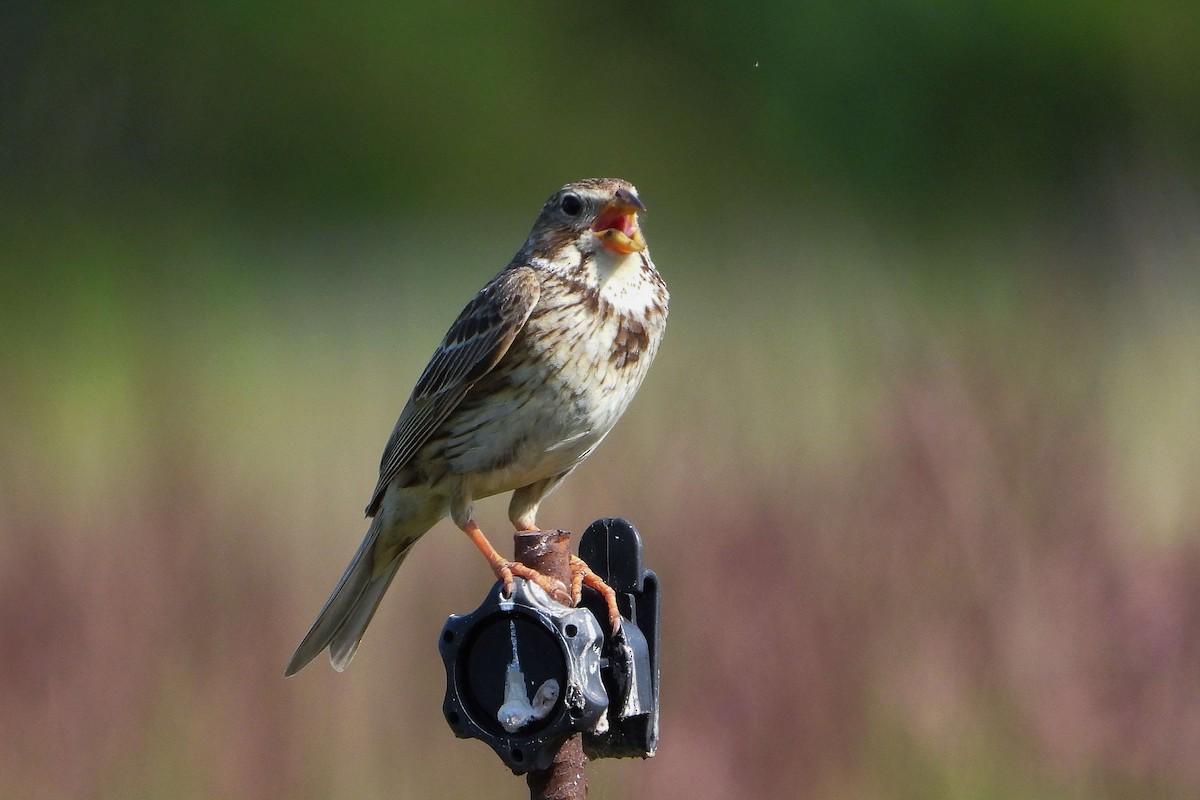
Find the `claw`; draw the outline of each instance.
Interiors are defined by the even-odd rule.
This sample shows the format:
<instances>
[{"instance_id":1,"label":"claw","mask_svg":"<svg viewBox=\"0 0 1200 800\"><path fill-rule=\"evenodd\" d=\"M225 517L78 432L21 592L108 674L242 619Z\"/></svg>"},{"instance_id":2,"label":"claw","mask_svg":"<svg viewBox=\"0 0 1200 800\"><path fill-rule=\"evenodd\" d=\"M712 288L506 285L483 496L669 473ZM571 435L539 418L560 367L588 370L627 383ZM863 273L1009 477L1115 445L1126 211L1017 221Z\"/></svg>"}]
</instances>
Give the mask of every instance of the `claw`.
<instances>
[{"instance_id":1,"label":"claw","mask_svg":"<svg viewBox=\"0 0 1200 800\"><path fill-rule=\"evenodd\" d=\"M514 578L510 564L506 564L502 562L494 571L498 580L501 580L504 584L504 591L503 593L505 598L511 598L514 590Z\"/></svg>"}]
</instances>

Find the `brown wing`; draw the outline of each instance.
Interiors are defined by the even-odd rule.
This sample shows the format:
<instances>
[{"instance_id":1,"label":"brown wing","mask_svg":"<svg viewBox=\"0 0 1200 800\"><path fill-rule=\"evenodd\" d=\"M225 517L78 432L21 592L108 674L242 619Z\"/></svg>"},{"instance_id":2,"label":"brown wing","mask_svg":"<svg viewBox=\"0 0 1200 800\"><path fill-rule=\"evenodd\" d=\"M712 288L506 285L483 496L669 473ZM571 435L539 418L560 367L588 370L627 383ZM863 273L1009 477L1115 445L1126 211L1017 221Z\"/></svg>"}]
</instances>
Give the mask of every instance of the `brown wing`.
<instances>
[{"instance_id":1,"label":"brown wing","mask_svg":"<svg viewBox=\"0 0 1200 800\"><path fill-rule=\"evenodd\" d=\"M382 455L379 480L366 510L367 516L375 516L388 484L426 442L435 430L459 404L469 388L498 363L528 319L540 296L540 283L531 267L506 269L494 278L466 307L453 324L422 374L398 420Z\"/></svg>"}]
</instances>

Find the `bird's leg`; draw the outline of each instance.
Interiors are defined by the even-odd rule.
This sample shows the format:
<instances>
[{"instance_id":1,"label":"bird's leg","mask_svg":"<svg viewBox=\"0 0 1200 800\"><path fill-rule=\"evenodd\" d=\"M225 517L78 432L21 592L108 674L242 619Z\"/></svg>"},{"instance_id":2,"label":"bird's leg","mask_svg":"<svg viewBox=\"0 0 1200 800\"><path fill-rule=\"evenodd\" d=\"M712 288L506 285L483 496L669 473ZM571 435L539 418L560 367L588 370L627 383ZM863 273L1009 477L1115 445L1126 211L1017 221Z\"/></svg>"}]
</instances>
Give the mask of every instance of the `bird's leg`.
<instances>
[{"instance_id":1,"label":"bird's leg","mask_svg":"<svg viewBox=\"0 0 1200 800\"><path fill-rule=\"evenodd\" d=\"M504 583L506 596L512 597L514 576L536 583L550 596L559 602L568 604L571 596L567 588L561 581L550 578L523 564L505 559L493 547L473 520L469 520L462 528L488 562L496 578Z\"/></svg>"},{"instance_id":2,"label":"bird's leg","mask_svg":"<svg viewBox=\"0 0 1200 800\"><path fill-rule=\"evenodd\" d=\"M621 625L621 617L617 604L616 592L588 567L586 563L580 557L572 555L570 559L570 565L572 573L572 594L576 605L580 603L582 586L586 585L602 595L607 607L611 629L614 634L618 631Z\"/></svg>"}]
</instances>

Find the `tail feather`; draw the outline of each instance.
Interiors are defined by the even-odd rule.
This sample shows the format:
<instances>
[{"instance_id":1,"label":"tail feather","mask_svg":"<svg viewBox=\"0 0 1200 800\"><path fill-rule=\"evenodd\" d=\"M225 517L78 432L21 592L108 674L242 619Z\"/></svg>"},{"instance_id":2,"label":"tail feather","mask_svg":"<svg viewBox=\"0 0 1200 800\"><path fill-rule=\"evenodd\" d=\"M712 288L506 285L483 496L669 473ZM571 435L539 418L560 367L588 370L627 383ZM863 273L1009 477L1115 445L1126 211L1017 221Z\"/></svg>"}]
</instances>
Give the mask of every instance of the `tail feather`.
<instances>
[{"instance_id":1,"label":"tail feather","mask_svg":"<svg viewBox=\"0 0 1200 800\"><path fill-rule=\"evenodd\" d=\"M350 662L358 648L359 644L385 593L396 574L405 554L406 550L390 562L383 572L369 581L342 624L335 633L329 645L329 655L332 666L337 672L342 672Z\"/></svg>"},{"instance_id":2,"label":"tail feather","mask_svg":"<svg viewBox=\"0 0 1200 800\"><path fill-rule=\"evenodd\" d=\"M407 552L403 550L379 574L375 575L373 552L381 528L378 516L372 523L358 550L310 629L295 651L284 672L285 678L294 675L328 647L333 667L340 672L347 666L354 654L365 630Z\"/></svg>"}]
</instances>

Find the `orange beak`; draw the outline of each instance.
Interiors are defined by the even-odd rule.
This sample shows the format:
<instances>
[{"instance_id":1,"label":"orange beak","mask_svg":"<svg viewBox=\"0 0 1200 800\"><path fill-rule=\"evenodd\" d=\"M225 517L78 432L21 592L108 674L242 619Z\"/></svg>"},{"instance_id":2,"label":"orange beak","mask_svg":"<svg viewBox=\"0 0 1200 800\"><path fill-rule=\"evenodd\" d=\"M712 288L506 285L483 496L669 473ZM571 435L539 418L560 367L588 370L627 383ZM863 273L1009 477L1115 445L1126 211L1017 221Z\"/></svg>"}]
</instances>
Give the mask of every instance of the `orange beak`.
<instances>
[{"instance_id":1,"label":"orange beak","mask_svg":"<svg viewBox=\"0 0 1200 800\"><path fill-rule=\"evenodd\" d=\"M628 254L646 249L646 243L637 222L637 212L645 210L644 206L634 193L622 189L617 192L615 200L608 204L598 216L592 226L592 231L606 248L622 254Z\"/></svg>"}]
</instances>

